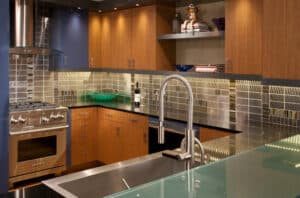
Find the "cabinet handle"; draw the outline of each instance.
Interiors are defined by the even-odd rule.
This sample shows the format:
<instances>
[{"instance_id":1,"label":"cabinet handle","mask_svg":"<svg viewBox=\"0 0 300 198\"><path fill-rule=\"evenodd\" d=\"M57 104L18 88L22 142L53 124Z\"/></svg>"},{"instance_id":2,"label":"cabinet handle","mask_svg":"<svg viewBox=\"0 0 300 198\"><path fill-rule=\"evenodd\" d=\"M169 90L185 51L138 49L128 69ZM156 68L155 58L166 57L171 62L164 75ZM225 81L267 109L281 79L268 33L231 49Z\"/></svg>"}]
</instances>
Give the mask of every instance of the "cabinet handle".
<instances>
[{"instance_id":1,"label":"cabinet handle","mask_svg":"<svg viewBox=\"0 0 300 198\"><path fill-rule=\"evenodd\" d=\"M116 135L119 136L120 136L120 127L117 127L116 130Z\"/></svg>"},{"instance_id":2,"label":"cabinet handle","mask_svg":"<svg viewBox=\"0 0 300 198\"><path fill-rule=\"evenodd\" d=\"M93 57L91 58L90 67L92 67L94 66L94 58Z\"/></svg>"},{"instance_id":3,"label":"cabinet handle","mask_svg":"<svg viewBox=\"0 0 300 198\"><path fill-rule=\"evenodd\" d=\"M107 117L111 118L114 117L110 114L106 114Z\"/></svg>"},{"instance_id":4,"label":"cabinet handle","mask_svg":"<svg viewBox=\"0 0 300 198\"><path fill-rule=\"evenodd\" d=\"M131 66L131 61L132 60L128 59L128 68L132 67Z\"/></svg>"},{"instance_id":5,"label":"cabinet handle","mask_svg":"<svg viewBox=\"0 0 300 198\"><path fill-rule=\"evenodd\" d=\"M64 65L67 65L68 57L66 56L64 56Z\"/></svg>"},{"instance_id":6,"label":"cabinet handle","mask_svg":"<svg viewBox=\"0 0 300 198\"><path fill-rule=\"evenodd\" d=\"M147 133L145 131L143 136L144 140L144 143L147 144L148 144L148 140Z\"/></svg>"},{"instance_id":7,"label":"cabinet handle","mask_svg":"<svg viewBox=\"0 0 300 198\"><path fill-rule=\"evenodd\" d=\"M232 62L230 58L226 58L225 65L225 72L233 72L233 67Z\"/></svg>"},{"instance_id":8,"label":"cabinet handle","mask_svg":"<svg viewBox=\"0 0 300 198\"><path fill-rule=\"evenodd\" d=\"M129 120L133 123L137 123L139 121L135 119L131 119Z\"/></svg>"}]
</instances>

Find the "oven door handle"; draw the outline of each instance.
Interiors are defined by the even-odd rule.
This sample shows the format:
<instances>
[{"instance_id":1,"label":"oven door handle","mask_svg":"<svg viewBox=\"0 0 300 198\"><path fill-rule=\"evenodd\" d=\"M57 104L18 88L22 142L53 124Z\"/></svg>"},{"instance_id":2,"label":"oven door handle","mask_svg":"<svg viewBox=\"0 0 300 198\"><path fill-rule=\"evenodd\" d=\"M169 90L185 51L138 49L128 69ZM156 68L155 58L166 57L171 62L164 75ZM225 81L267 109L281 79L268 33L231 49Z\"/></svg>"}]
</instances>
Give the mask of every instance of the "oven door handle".
<instances>
[{"instance_id":1,"label":"oven door handle","mask_svg":"<svg viewBox=\"0 0 300 198\"><path fill-rule=\"evenodd\" d=\"M34 133L47 131L51 131L56 130L65 129L69 127L69 125L65 125L61 126L54 127L42 128L30 130L27 130L23 132L10 132L10 135L17 135L30 133Z\"/></svg>"}]
</instances>

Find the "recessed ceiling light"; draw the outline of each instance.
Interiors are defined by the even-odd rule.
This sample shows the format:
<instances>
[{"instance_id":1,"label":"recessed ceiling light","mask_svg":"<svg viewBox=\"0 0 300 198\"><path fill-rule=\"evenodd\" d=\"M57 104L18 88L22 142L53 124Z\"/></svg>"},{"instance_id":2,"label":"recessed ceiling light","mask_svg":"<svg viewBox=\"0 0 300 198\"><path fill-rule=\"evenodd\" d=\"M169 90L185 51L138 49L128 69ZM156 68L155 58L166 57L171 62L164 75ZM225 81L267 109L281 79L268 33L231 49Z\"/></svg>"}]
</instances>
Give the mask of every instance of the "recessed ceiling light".
<instances>
[{"instance_id":1,"label":"recessed ceiling light","mask_svg":"<svg viewBox=\"0 0 300 198\"><path fill-rule=\"evenodd\" d=\"M103 12L101 11L103 10L98 10L99 13Z\"/></svg>"},{"instance_id":2,"label":"recessed ceiling light","mask_svg":"<svg viewBox=\"0 0 300 198\"><path fill-rule=\"evenodd\" d=\"M117 10L116 6L114 9L115 10Z\"/></svg>"},{"instance_id":3,"label":"recessed ceiling light","mask_svg":"<svg viewBox=\"0 0 300 198\"><path fill-rule=\"evenodd\" d=\"M138 2L136 5L137 7L141 5L139 4Z\"/></svg>"},{"instance_id":4,"label":"recessed ceiling light","mask_svg":"<svg viewBox=\"0 0 300 198\"><path fill-rule=\"evenodd\" d=\"M81 7L77 7L78 10L81 10Z\"/></svg>"}]
</instances>

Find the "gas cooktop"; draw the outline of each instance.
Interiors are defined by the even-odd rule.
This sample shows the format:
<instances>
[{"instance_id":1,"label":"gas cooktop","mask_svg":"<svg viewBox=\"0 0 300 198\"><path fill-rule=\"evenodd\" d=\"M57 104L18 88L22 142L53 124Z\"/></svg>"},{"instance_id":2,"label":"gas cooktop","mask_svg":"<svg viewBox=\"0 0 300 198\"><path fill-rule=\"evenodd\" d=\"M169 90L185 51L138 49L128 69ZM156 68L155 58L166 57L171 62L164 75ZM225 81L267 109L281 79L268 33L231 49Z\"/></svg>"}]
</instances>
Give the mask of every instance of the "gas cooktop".
<instances>
[{"instance_id":1,"label":"gas cooktop","mask_svg":"<svg viewBox=\"0 0 300 198\"><path fill-rule=\"evenodd\" d=\"M9 117L10 121L10 133L13 134L41 131L50 128L55 129L58 127L65 127L67 124L67 108L59 106L60 105L52 104L47 102L35 101L28 101L24 102L11 103L9 107L10 109Z\"/></svg>"},{"instance_id":2,"label":"gas cooktop","mask_svg":"<svg viewBox=\"0 0 300 198\"><path fill-rule=\"evenodd\" d=\"M55 104L47 103L49 102L35 101L27 101L25 102L21 102L11 103L9 104L9 108L10 112L28 111L37 110L45 110L58 108L59 106Z\"/></svg>"}]
</instances>

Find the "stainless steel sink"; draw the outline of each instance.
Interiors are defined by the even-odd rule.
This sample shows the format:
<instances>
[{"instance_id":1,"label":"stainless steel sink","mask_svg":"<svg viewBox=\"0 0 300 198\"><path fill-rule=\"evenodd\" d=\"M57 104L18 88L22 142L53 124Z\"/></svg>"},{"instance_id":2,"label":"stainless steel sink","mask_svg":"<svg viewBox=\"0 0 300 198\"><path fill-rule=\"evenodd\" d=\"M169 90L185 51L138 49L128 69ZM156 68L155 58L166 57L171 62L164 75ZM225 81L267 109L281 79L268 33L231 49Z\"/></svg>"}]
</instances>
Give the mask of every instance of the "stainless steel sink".
<instances>
[{"instance_id":1,"label":"stainless steel sink","mask_svg":"<svg viewBox=\"0 0 300 198\"><path fill-rule=\"evenodd\" d=\"M92 169L72 174L43 182L46 185L66 197L97 198L123 191L136 186L143 184L168 176L181 172L186 170L187 161L180 161L170 158L161 156L161 153L151 155L123 162ZM200 165L198 162L194 166Z\"/></svg>"}]
</instances>

